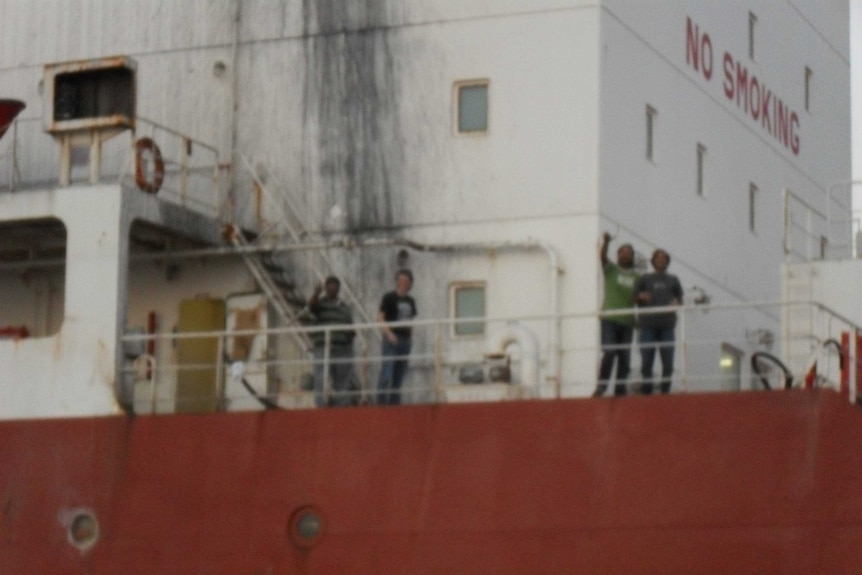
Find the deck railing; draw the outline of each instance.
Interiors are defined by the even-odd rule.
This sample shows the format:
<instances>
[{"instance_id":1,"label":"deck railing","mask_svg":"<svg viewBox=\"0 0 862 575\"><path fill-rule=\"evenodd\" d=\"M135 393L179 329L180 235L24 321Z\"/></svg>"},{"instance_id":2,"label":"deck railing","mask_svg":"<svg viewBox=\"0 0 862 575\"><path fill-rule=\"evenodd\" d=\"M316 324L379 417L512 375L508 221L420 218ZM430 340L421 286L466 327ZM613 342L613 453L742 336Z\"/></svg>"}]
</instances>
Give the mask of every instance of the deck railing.
<instances>
[{"instance_id":1,"label":"deck railing","mask_svg":"<svg viewBox=\"0 0 862 575\"><path fill-rule=\"evenodd\" d=\"M400 393L402 403L486 401L590 396L596 389L597 363L602 351L598 341L598 314L570 314L562 317L534 316L499 318L430 319L403 323L413 329L413 348L407 359L410 365ZM675 310L678 314L672 393L723 392L782 388L785 380L782 364L792 373L794 387L816 386L840 389L852 403L856 401L859 383L857 375L859 363L857 340L862 328L824 306L805 302L794 303L761 302L733 304L690 305L674 308L655 308L656 312ZM298 326L260 330L223 331L125 336L126 343L154 340L156 352L124 367L122 377L134 399L136 413L169 413L181 408L184 401L196 401L201 411L260 409L266 407L299 408L314 407L313 378L315 363L325 363L324 370L335 361L325 354L316 362L311 353L289 356L279 354L280 341L296 332L323 332L327 338L343 326ZM384 358L378 349L370 349L352 359L353 374L349 388L343 392L353 404L375 404L377 376ZM807 334L782 334L778 331L783 307L809 305L814 310L816 330ZM164 360L185 341L210 342L212 361L181 364ZM561 349L562 379L558 380L549 371L551 347L539 338L555 320L561 322L564 339ZM257 338L269 348L258 361L230 356L236 338ZM631 348L632 368L628 383L633 393L642 382L637 331ZM454 335L456 326L482 324L485 335L462 337ZM380 324L358 323L351 326L356 331L378 332ZM184 379L202 376L207 382L204 388L183 385ZM330 375L324 375L328 399L333 396ZM757 352L757 365L752 367L751 358ZM659 373L660 362L657 357L654 372ZM195 397L183 396L191 388Z\"/></svg>"},{"instance_id":2,"label":"deck railing","mask_svg":"<svg viewBox=\"0 0 862 575\"><path fill-rule=\"evenodd\" d=\"M87 142L79 142L64 153L62 144L54 142L51 136L45 133L41 117L29 117L17 119L0 142L0 191L8 192L37 187L56 186L68 177L67 185L106 183L118 183L130 187L135 187L136 150L134 142L143 137L151 138L159 150L164 166L163 179L157 193L165 199L224 221L228 218L230 206L227 190L229 183L229 164L222 164L216 148L202 141L151 120L137 116L135 130L126 130L115 137L100 140L97 149ZM66 152L69 169L67 176L63 175L63 156ZM95 131L91 136L97 140L102 137Z\"/></svg>"}]
</instances>

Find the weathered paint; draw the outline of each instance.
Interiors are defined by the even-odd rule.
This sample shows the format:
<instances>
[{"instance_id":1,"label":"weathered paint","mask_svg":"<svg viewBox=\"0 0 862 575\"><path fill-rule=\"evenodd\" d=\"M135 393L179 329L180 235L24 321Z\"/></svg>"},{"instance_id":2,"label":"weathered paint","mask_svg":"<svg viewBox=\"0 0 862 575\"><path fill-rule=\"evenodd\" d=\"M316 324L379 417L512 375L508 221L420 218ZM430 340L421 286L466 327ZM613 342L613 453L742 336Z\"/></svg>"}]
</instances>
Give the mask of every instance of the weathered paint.
<instances>
[{"instance_id":1,"label":"weathered paint","mask_svg":"<svg viewBox=\"0 0 862 575\"><path fill-rule=\"evenodd\" d=\"M774 573L778 574L853 573L862 563L862 503L858 496L862 473L862 415L833 392L764 393L414 407L37 421L0 423L0 573L70 573L370 573ZM82 552L68 541L66 517L80 509L93 511L100 536L90 550ZM307 548L297 545L288 533L296 511L311 506L322 515L323 535Z\"/></svg>"}]
</instances>

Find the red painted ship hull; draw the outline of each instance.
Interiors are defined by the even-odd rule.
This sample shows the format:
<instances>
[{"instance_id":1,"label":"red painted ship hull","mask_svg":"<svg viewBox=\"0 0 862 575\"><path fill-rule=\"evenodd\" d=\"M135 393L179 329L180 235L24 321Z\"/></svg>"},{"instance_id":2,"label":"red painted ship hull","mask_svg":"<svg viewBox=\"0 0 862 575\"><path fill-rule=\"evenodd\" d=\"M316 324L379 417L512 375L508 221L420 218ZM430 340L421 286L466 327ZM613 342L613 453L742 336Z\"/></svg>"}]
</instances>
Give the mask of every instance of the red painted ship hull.
<instances>
[{"instance_id":1,"label":"red painted ship hull","mask_svg":"<svg viewBox=\"0 0 862 575\"><path fill-rule=\"evenodd\" d=\"M862 414L834 393L802 391L430 406L4 422L0 424L0 574L202 573L215 574L394 573L703 573L858 574L862 561ZM64 518L74 509L91 509L99 524L98 540L84 552L70 543ZM323 520L323 533L309 547L299 546L289 534L291 517L304 506L314 506Z\"/></svg>"}]
</instances>

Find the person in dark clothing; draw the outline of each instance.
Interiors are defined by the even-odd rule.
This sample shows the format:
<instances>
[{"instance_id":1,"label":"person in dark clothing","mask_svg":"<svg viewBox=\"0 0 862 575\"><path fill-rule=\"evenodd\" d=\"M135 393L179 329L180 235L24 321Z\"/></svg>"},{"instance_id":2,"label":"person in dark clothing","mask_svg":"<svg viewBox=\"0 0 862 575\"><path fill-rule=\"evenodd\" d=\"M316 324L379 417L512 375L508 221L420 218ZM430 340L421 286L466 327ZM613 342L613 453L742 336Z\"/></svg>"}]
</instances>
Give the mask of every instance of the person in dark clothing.
<instances>
[{"instance_id":1,"label":"person in dark clothing","mask_svg":"<svg viewBox=\"0 0 862 575\"><path fill-rule=\"evenodd\" d=\"M634 324L633 314L603 316L600 321L601 339L603 354L600 365L598 385L594 397L602 396L608 387L615 360L617 365L614 395L621 396L627 393L626 381L630 370L631 343L633 338ZM621 244L617 251L617 263L610 262L607 254L611 236L605 232L599 254L604 276L604 291L603 310L620 310L634 308L634 290L638 275L633 269L634 255L633 247L629 244Z\"/></svg>"},{"instance_id":2,"label":"person in dark clothing","mask_svg":"<svg viewBox=\"0 0 862 575\"><path fill-rule=\"evenodd\" d=\"M377 405L396 405L401 403L401 387L407 368L407 357L410 353L412 345L412 334L410 326L389 326L390 322L410 321L418 314L415 301L408 293L412 287L413 277L411 270L403 269L396 273L396 290L385 293L379 307L377 319L382 325L383 336L382 351L383 358L378 383Z\"/></svg>"},{"instance_id":3,"label":"person in dark clothing","mask_svg":"<svg viewBox=\"0 0 862 575\"><path fill-rule=\"evenodd\" d=\"M332 404L336 406L350 406L349 385L353 367L353 340L356 332L351 329L333 329L326 331L314 331L309 334L313 347L312 352L314 359L314 385L315 403L318 408L326 405L326 383L330 384L333 391ZM315 317L317 326L349 325L353 323L351 310L347 304L339 298L340 282L338 278L330 275L322 285L317 285L308 302L309 311Z\"/></svg>"},{"instance_id":4,"label":"person in dark clothing","mask_svg":"<svg viewBox=\"0 0 862 575\"><path fill-rule=\"evenodd\" d=\"M653 392L653 366L657 346L662 364L662 373L659 385L661 393L669 393L671 385L675 348L675 327L677 319L676 311L641 314L639 320L642 386L641 392L648 395ZM637 304L644 309L680 305L683 300L683 290L677 277L666 272L670 262L670 256L664 249L656 249L651 259L655 272L641 276L636 284L635 290Z\"/></svg>"}]
</instances>

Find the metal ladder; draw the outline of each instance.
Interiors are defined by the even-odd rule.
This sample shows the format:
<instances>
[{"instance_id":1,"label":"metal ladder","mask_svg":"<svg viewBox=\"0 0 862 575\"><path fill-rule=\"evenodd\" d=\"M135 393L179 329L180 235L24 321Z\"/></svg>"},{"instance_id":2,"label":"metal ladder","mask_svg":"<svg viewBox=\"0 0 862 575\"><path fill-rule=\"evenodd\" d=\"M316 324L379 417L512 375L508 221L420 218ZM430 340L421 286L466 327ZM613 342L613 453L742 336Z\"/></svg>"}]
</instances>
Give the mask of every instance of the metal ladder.
<instances>
[{"instance_id":1,"label":"metal ladder","mask_svg":"<svg viewBox=\"0 0 862 575\"><path fill-rule=\"evenodd\" d=\"M815 309L813 303L814 280L815 270L813 266L799 266L794 274L789 275L785 288L785 301L792 302L783 310L785 331L784 336L784 356L788 362L788 366L792 373L799 374L806 371L813 353L819 349L815 323Z\"/></svg>"},{"instance_id":2,"label":"metal ladder","mask_svg":"<svg viewBox=\"0 0 862 575\"><path fill-rule=\"evenodd\" d=\"M295 290L295 286L284 277L284 270L274 262L267 261L266 257L247 249L251 245L246 238L244 233L235 224L228 224L226 234L230 242L238 248L244 262L257 283L264 292L286 326L290 325L302 318L306 307L305 302Z\"/></svg>"},{"instance_id":3,"label":"metal ladder","mask_svg":"<svg viewBox=\"0 0 862 575\"><path fill-rule=\"evenodd\" d=\"M271 223L257 236L261 238L268 234L282 240L286 239L293 243L300 243L310 235L303 223L304 217L300 214L286 189L281 186L277 187L279 193L273 193L268 186L264 184L250 160L244 155L237 153L246 171L250 174L261 197L263 205ZM284 269L271 258L266 266L263 261L266 257L246 258L246 265L258 267L257 271L252 270L255 278L268 295L280 292L272 275L282 273ZM307 269L313 274L316 282L323 282L326 276L334 273L334 266L325 254L305 251ZM374 321L365 311L360 300L345 278L341 278L341 295L351 307L356 319L364 323L370 323ZM304 302L300 296L293 291L291 298ZM361 343L365 340L362 333L358 333L357 338ZM277 308L283 308L284 304L278 303ZM290 314L290 306L288 302L287 309ZM268 277L259 278L258 274ZM280 297L276 294L273 301ZM241 232L233 236L242 236ZM253 260L260 262L259 266Z\"/></svg>"}]
</instances>

